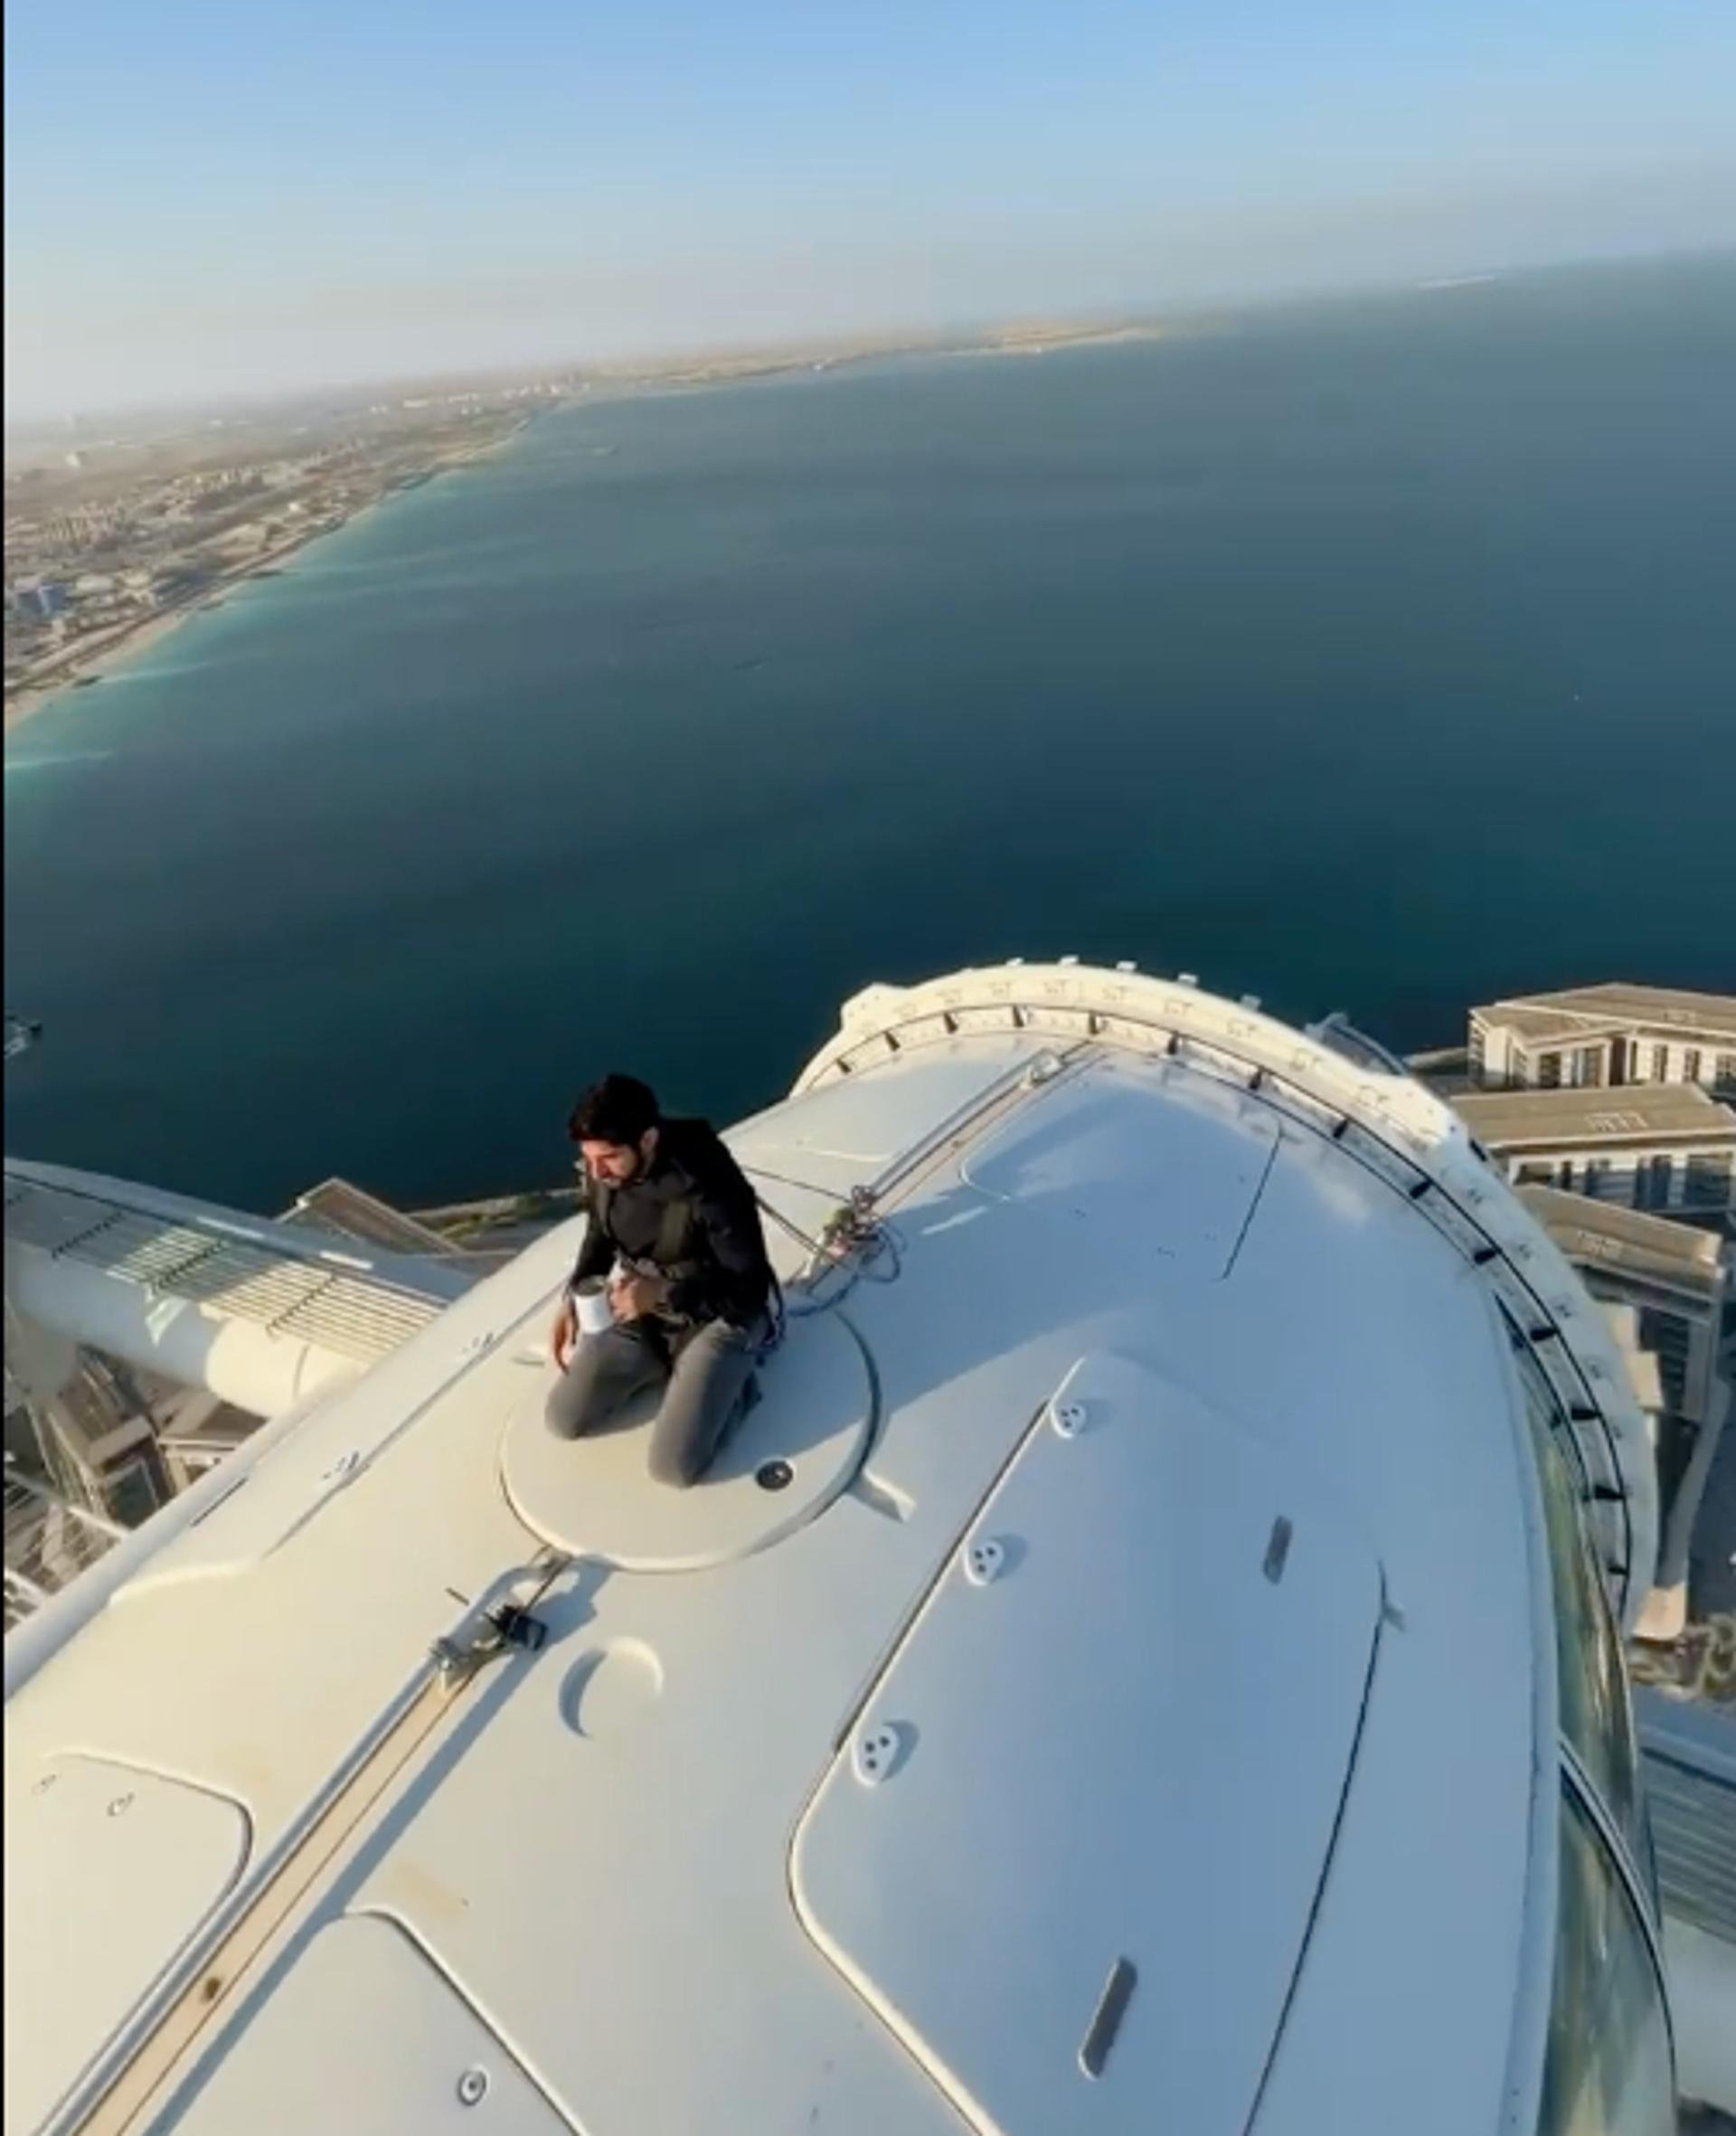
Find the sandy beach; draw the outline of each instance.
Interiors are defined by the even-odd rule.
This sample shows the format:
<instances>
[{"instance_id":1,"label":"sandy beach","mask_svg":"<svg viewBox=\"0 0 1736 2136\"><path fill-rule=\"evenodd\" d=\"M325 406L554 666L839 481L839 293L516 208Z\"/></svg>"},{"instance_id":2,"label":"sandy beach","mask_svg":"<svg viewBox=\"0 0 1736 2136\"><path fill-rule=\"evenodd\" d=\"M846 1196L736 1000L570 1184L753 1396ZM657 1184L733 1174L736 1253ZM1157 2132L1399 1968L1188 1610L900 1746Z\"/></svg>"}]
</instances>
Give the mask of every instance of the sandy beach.
<instances>
[{"instance_id":1,"label":"sandy beach","mask_svg":"<svg viewBox=\"0 0 1736 2136\"><path fill-rule=\"evenodd\" d=\"M353 525L401 492L396 486L365 501L336 525L315 525L250 559L217 572L185 599L101 633L94 633L66 651L50 676L26 685L6 699L4 731L9 735L61 696L128 666L230 591L283 564L319 541ZM429 479L468 465L502 449L519 431L515 430L445 459L422 473Z\"/></svg>"},{"instance_id":2,"label":"sandy beach","mask_svg":"<svg viewBox=\"0 0 1736 2136\"><path fill-rule=\"evenodd\" d=\"M28 685L6 701L4 727L8 735L54 701L71 691L130 666L230 590L288 560L340 527L323 526L311 529L212 578L188 598L104 633L95 635L67 653L64 663L51 677ZM341 524L349 526L384 500L375 497Z\"/></svg>"}]
</instances>

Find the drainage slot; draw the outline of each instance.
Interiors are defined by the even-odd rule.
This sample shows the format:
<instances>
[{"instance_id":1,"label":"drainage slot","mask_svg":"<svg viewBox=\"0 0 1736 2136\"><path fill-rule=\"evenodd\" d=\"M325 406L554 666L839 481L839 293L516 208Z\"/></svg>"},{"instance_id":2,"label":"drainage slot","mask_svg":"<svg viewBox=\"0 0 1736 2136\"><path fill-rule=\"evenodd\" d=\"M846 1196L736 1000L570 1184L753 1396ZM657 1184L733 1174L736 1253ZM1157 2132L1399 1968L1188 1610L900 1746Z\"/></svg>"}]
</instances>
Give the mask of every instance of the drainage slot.
<instances>
[{"instance_id":1,"label":"drainage slot","mask_svg":"<svg viewBox=\"0 0 1736 2136\"><path fill-rule=\"evenodd\" d=\"M1123 2020L1137 1983L1137 1969L1128 1958L1119 1957L1111 1969L1079 2055L1080 2065L1086 2076L1095 2079L1100 2076Z\"/></svg>"},{"instance_id":2,"label":"drainage slot","mask_svg":"<svg viewBox=\"0 0 1736 2136\"><path fill-rule=\"evenodd\" d=\"M1267 1579L1275 1584L1281 1581L1293 1536L1293 1525L1288 1517L1278 1517L1274 1522L1263 1564L1263 1571Z\"/></svg>"}]
</instances>

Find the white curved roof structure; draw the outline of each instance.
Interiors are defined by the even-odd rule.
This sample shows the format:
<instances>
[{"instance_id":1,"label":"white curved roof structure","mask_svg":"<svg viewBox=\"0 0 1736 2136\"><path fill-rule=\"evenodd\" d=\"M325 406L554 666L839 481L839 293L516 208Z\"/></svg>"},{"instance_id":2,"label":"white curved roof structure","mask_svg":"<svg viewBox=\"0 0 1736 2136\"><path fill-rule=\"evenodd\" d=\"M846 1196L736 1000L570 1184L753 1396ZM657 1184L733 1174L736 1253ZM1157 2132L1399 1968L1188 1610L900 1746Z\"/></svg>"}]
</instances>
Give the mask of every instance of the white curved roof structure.
<instances>
[{"instance_id":1,"label":"white curved roof structure","mask_svg":"<svg viewBox=\"0 0 1736 2136\"><path fill-rule=\"evenodd\" d=\"M1008 967L859 997L792 1095L731 1138L784 1224L811 1236L854 1194L854 1252L797 1282L806 1251L780 1230L791 1331L713 1479L666 1498L645 1478L633 1433L559 1447L542 1434L545 1324L577 1240L557 1233L204 1486L197 1517L134 1538L105 1601L7 1703L7 1939L38 1954L7 1969L6 2130L542 2132L849 2131L854 2136L1178 2130L1191 2136L1467 2135L1543 2126L1605 2081L1550 2036L1587 1889L1634 1956L1621 2074L1628 2130L1670 2092L1662 2011L1625 1686L1603 1590L1635 1608L1656 1548L1648 1448L1600 1319L1542 1233L1421 1086L1187 985L1066 966ZM503 1636L501 1604L533 1618L542 1643Z\"/></svg>"},{"instance_id":2,"label":"white curved roof structure","mask_svg":"<svg viewBox=\"0 0 1736 2136\"><path fill-rule=\"evenodd\" d=\"M349 1249L291 1223L254 1217L176 1195L82 1172L8 1159L5 1175L6 1300L38 1325L189 1385L205 1386L250 1413L268 1416L354 1376L434 1318L469 1285L467 1271L429 1256Z\"/></svg>"}]
</instances>

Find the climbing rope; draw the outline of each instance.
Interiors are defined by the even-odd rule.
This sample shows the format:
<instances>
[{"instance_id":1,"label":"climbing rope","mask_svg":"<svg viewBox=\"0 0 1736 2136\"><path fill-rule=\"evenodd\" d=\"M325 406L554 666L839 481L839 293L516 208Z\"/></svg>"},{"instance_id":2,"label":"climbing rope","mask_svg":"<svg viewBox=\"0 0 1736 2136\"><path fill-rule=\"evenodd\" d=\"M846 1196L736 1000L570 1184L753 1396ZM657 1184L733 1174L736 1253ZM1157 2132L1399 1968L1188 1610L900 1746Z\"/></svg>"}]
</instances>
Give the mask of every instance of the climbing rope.
<instances>
[{"instance_id":1,"label":"climbing rope","mask_svg":"<svg viewBox=\"0 0 1736 2136\"><path fill-rule=\"evenodd\" d=\"M788 1302L781 1285L776 1286L770 1348L781 1342L788 1320L812 1317L838 1306L863 1280L890 1283L901 1271L901 1251L897 1236L877 1212L873 1190L861 1186L852 1190L847 1203L836 1205L816 1239L756 1191L756 1200L763 1213L806 1250L809 1261L797 1280L807 1294L800 1305ZM743 1166L744 1172L827 1200L835 1190L752 1166Z\"/></svg>"}]
</instances>

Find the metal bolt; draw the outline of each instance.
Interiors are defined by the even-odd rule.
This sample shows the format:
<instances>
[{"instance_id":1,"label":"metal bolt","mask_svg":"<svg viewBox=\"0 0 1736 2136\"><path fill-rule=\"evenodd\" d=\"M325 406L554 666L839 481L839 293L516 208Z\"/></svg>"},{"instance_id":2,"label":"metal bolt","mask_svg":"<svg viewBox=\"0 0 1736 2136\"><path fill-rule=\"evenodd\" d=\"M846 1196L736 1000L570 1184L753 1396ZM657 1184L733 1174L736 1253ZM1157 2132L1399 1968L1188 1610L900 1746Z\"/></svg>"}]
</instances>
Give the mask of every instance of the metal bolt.
<instances>
[{"instance_id":1,"label":"metal bolt","mask_svg":"<svg viewBox=\"0 0 1736 2136\"><path fill-rule=\"evenodd\" d=\"M467 2108L481 2103L489 2090L490 2079L487 2071L477 2065L465 2070L458 2080L457 2095L460 2103Z\"/></svg>"}]
</instances>

